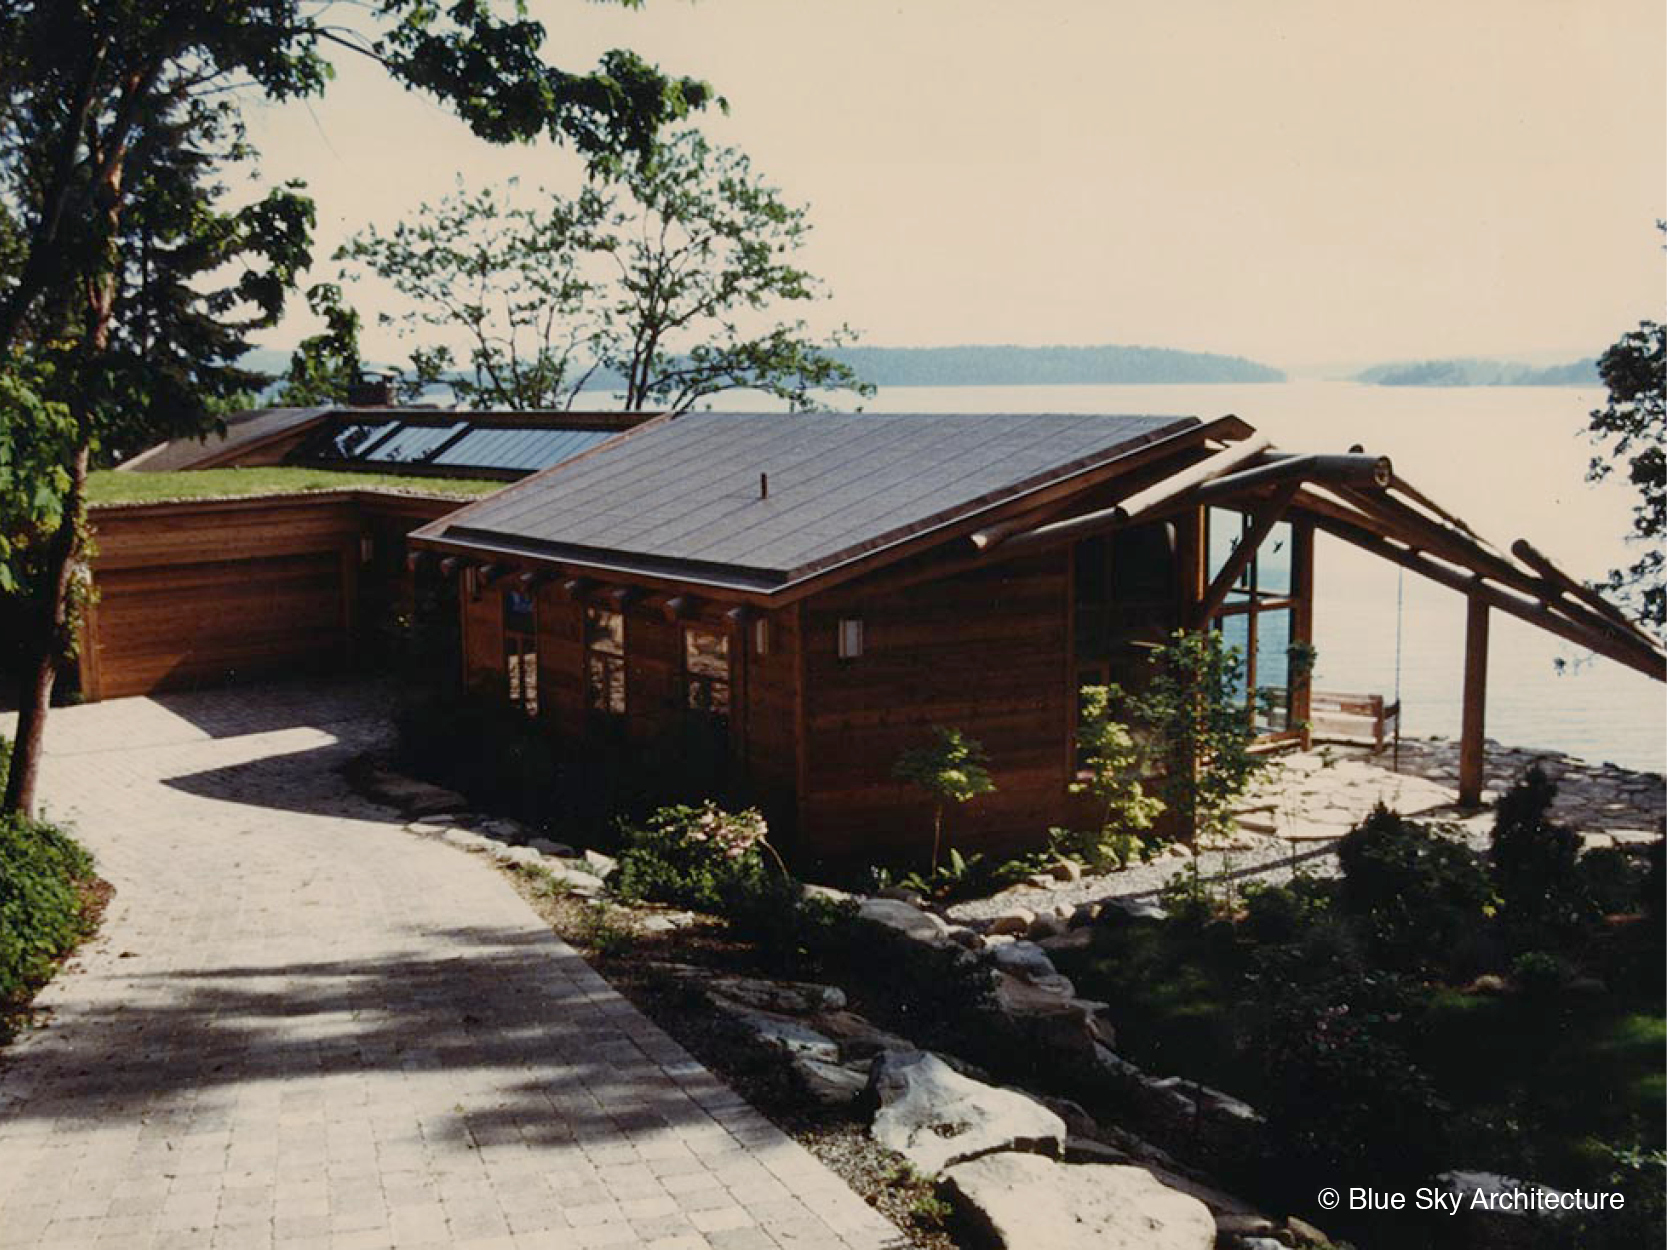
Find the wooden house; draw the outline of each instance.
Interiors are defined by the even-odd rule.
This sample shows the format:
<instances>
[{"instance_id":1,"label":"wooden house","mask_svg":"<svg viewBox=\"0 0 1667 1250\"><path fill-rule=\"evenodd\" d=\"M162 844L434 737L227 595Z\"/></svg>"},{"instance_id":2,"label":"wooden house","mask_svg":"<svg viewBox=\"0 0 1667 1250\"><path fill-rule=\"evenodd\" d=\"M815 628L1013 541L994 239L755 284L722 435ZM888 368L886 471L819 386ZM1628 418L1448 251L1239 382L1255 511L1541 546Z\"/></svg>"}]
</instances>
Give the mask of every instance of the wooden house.
<instances>
[{"instance_id":1,"label":"wooden house","mask_svg":"<svg viewBox=\"0 0 1667 1250\"><path fill-rule=\"evenodd\" d=\"M964 848L1018 849L1073 818L1078 689L1109 681L1138 683L1148 651L1178 627L1217 627L1245 653L1244 712L1267 743L1300 738L1309 715L1300 646L1312 637L1312 536L1321 528L1465 591L1474 605L1466 730L1475 754L1465 784L1479 792L1486 611L1507 610L1660 678L1660 649L1602 600L1550 568L1529 568L1487 548L1460 523L1397 478L1387 460L1359 453L1325 456L1281 454L1238 419L1039 415L807 415L694 413L657 419L415 531L410 541L460 580L464 662L471 682L499 690L565 740L611 732L644 742L680 723L705 725L766 809L779 838L803 857L866 862L897 858L910 833L928 828L922 797L891 776L897 757L942 724L982 742L998 789L954 813L955 841Z\"/></svg>"}]
</instances>

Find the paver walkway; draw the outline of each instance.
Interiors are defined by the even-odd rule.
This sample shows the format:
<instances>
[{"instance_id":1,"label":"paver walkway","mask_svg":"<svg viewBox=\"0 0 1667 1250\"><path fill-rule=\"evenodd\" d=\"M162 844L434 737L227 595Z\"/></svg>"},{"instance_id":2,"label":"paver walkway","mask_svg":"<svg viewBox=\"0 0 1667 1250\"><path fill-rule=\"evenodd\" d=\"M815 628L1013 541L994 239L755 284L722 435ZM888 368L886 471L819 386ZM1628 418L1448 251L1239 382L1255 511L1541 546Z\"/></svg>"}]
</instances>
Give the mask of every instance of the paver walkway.
<instances>
[{"instance_id":1,"label":"paver walkway","mask_svg":"<svg viewBox=\"0 0 1667 1250\"><path fill-rule=\"evenodd\" d=\"M336 767L386 733L371 690L314 685L118 701L54 712L42 785L50 815L71 820L118 891L99 939L40 997L53 1022L0 1053L0 1246L9 1247L506 1247L875 1247L898 1241L896 1230L626 1002L545 927L492 867L444 844L407 835L391 814L348 793Z\"/></svg>"}]
</instances>

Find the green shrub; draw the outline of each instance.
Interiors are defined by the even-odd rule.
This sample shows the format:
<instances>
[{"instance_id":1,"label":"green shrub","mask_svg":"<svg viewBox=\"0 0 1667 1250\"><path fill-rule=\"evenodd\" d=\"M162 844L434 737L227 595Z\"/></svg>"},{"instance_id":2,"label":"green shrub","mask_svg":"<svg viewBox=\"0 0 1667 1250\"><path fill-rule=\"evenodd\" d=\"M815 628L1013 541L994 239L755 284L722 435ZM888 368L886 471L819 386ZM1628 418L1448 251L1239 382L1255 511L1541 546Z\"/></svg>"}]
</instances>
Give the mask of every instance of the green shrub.
<instances>
[{"instance_id":1,"label":"green shrub","mask_svg":"<svg viewBox=\"0 0 1667 1250\"><path fill-rule=\"evenodd\" d=\"M1494 906L1493 890L1477 856L1463 845L1393 813L1380 804L1363 822L1340 841L1337 852L1344 876L1339 898L1343 910L1361 922L1375 958L1385 967L1398 971L1433 971L1451 967L1454 955L1487 923Z\"/></svg>"},{"instance_id":2,"label":"green shrub","mask_svg":"<svg viewBox=\"0 0 1667 1250\"><path fill-rule=\"evenodd\" d=\"M1568 962L1556 954L1543 951L1529 951L1521 954L1511 963L1511 978L1524 995L1543 998L1551 996L1566 987L1575 972Z\"/></svg>"},{"instance_id":3,"label":"green shrub","mask_svg":"<svg viewBox=\"0 0 1667 1250\"><path fill-rule=\"evenodd\" d=\"M0 817L0 1001L17 998L49 976L53 960L68 950L85 931L86 923L78 884L92 878L92 858L72 839L56 826L18 816Z\"/></svg>"},{"instance_id":4,"label":"green shrub","mask_svg":"<svg viewBox=\"0 0 1667 1250\"><path fill-rule=\"evenodd\" d=\"M1624 846L1589 849L1581 855L1577 865L1580 890L1600 915L1631 914L1643 911L1646 905L1645 890L1648 867Z\"/></svg>"},{"instance_id":5,"label":"green shrub","mask_svg":"<svg viewBox=\"0 0 1667 1250\"><path fill-rule=\"evenodd\" d=\"M1557 786L1535 765L1499 800L1491 848L1493 877L1501 902L1502 919L1519 947L1568 942L1597 918L1594 904L1584 888L1583 876L1576 871L1582 841L1574 830L1547 819Z\"/></svg>"},{"instance_id":6,"label":"green shrub","mask_svg":"<svg viewBox=\"0 0 1667 1250\"><path fill-rule=\"evenodd\" d=\"M769 869L765 863L767 826L757 810L728 813L709 800L700 806L675 805L658 809L643 826L627 830L612 888L624 898L659 902L722 914L726 904L759 887L759 880Z\"/></svg>"},{"instance_id":7,"label":"green shrub","mask_svg":"<svg viewBox=\"0 0 1667 1250\"><path fill-rule=\"evenodd\" d=\"M1247 884L1243 889L1244 914L1239 926L1243 935L1259 945L1279 945L1294 942L1331 914L1332 891L1328 883L1310 877L1299 877L1285 886L1254 883Z\"/></svg>"}]
</instances>

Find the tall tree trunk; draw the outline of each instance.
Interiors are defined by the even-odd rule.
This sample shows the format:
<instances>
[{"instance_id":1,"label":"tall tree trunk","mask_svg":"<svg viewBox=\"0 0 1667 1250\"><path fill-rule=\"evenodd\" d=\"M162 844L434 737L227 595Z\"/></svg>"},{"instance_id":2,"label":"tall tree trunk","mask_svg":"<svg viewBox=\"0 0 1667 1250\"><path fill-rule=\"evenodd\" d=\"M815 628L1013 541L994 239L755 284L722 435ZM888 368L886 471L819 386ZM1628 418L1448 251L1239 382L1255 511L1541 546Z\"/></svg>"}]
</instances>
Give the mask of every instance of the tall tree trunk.
<instances>
[{"instance_id":1,"label":"tall tree trunk","mask_svg":"<svg viewBox=\"0 0 1667 1250\"><path fill-rule=\"evenodd\" d=\"M33 814L46 723L59 658L73 642L77 622L71 608L71 593L75 572L89 458L88 446L84 440L71 464L72 481L61 522L49 540L41 601L33 617L25 643L33 662L22 683L17 730L3 804L5 813Z\"/></svg>"}]
</instances>

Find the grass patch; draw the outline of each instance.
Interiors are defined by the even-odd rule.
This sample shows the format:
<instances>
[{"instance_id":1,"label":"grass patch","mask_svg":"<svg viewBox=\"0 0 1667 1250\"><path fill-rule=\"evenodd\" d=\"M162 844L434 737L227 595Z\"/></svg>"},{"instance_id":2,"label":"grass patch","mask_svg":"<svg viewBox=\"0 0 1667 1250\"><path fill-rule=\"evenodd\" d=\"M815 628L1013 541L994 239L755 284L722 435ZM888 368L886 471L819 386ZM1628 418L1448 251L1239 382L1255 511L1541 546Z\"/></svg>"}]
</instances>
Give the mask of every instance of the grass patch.
<instances>
[{"instance_id":1,"label":"grass patch","mask_svg":"<svg viewBox=\"0 0 1667 1250\"><path fill-rule=\"evenodd\" d=\"M156 472L99 470L89 475L88 501L91 506L102 506L350 490L375 491L472 499L504 488L506 481L336 471L299 467L269 466Z\"/></svg>"}]
</instances>

